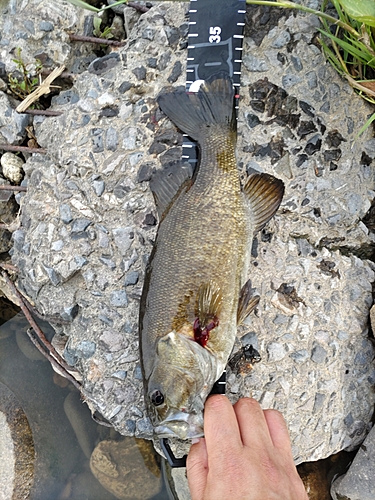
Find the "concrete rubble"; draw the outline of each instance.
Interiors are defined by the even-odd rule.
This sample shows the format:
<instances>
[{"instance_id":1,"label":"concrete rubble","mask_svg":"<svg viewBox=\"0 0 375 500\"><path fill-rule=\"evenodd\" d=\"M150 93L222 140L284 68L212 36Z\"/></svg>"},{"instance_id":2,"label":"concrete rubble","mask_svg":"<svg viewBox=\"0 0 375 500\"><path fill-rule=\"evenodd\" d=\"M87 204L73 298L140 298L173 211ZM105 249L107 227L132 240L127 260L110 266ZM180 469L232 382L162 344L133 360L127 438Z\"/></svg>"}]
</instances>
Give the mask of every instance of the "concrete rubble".
<instances>
[{"instance_id":1,"label":"concrete rubble","mask_svg":"<svg viewBox=\"0 0 375 500\"><path fill-rule=\"evenodd\" d=\"M227 394L233 402L242 396L254 395L264 407L280 409L288 422L296 463L321 459L344 449L356 449L367 436L374 407L374 346L370 339L368 321L374 278L373 249L375 233L362 222L374 199L373 164L375 156L375 142L369 129L357 139L357 133L372 111L327 64L315 38L320 21L314 16L275 10L263 28L263 38L251 30L251 20L260 9L250 6L244 42L241 96L238 125L238 164L242 179L255 170L273 174L285 181L286 193L279 212L253 242L250 277L262 300L239 333L234 352L250 343L261 353L261 362L241 370L228 370ZM55 324L56 340L64 343L64 359L83 374L83 394L91 409L100 412L123 435L151 439L153 430L145 410L138 347L138 312L145 268L155 238L158 217L148 183L154 170L180 161L182 136L159 110L154 98L166 88L184 86L188 24L187 3L161 2L136 19L125 46L96 59L88 45L68 42L67 31L74 28L82 30L90 15L60 1L25 0L19 4L10 3L17 21L10 25L8 16L1 20L0 59L11 72L11 48L21 46L26 59L42 56L52 66L64 63L76 75L74 85L53 98L51 109L64 112L59 117L34 117L33 124L38 143L49 153L30 155L23 166L29 191L21 198L21 226L13 234L12 263L19 268L18 286L44 314L57 315L71 322L66 325ZM8 136L1 131L3 141L18 143L21 123ZM183 443L175 443L180 454L188 449ZM0 92L0 107L7 96ZM35 17L27 15L35 4ZM47 13L42 24L39 10Z\"/></svg>"}]
</instances>

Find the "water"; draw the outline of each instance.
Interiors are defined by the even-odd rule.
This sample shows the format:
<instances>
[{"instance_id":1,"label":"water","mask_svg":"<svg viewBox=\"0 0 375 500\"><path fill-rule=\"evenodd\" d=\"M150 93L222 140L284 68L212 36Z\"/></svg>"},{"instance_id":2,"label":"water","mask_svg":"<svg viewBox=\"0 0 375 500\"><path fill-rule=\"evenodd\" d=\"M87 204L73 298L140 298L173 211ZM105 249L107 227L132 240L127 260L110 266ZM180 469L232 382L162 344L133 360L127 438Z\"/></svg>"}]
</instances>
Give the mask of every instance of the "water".
<instances>
[{"instance_id":1,"label":"water","mask_svg":"<svg viewBox=\"0 0 375 500\"><path fill-rule=\"evenodd\" d=\"M160 476L160 460L153 451L149 442L123 437L110 428L104 427L93 421L88 407L81 401L79 392L65 379L54 372L49 362L39 354L26 335L26 330L30 327L21 313L0 326L0 382L6 385L14 394L24 411L31 427L35 448L34 483L29 500L114 500L118 498L128 498L132 500L165 500L169 498ZM102 456L96 451L96 464L100 473L118 492L122 486L117 484L120 475L125 474L125 484L122 488L122 496L115 496L105 489L90 471L90 454L98 444L104 441L103 448L110 445L115 447ZM112 456L124 463L108 463Z\"/></svg>"}]
</instances>

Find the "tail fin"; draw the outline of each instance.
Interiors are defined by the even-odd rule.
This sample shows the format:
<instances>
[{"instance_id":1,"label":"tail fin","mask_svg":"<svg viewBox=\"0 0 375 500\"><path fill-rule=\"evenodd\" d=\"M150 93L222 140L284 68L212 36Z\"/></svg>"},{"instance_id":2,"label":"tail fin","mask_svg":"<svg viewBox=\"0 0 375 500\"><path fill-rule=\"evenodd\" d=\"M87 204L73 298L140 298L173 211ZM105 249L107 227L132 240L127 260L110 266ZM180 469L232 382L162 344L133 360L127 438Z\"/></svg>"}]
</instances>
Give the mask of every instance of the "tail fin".
<instances>
[{"instance_id":1,"label":"tail fin","mask_svg":"<svg viewBox=\"0 0 375 500\"><path fill-rule=\"evenodd\" d=\"M218 125L229 130L235 130L234 93L232 82L229 76L225 73L219 73L206 80L200 87L198 93L187 93L182 90L160 95L157 99L158 104L162 110L175 124L179 128L193 139L198 141L202 137L202 133L208 133L207 128Z\"/></svg>"}]
</instances>

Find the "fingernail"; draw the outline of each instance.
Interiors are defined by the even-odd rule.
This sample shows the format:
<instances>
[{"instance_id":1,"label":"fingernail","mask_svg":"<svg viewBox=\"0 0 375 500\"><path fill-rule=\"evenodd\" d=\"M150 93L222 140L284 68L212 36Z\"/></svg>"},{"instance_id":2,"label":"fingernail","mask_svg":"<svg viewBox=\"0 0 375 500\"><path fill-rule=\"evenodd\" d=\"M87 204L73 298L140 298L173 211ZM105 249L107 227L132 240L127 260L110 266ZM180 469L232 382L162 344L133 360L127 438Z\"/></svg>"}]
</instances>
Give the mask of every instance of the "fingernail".
<instances>
[{"instance_id":1,"label":"fingernail","mask_svg":"<svg viewBox=\"0 0 375 500\"><path fill-rule=\"evenodd\" d=\"M192 438L192 444L198 444L200 442L200 438Z\"/></svg>"}]
</instances>

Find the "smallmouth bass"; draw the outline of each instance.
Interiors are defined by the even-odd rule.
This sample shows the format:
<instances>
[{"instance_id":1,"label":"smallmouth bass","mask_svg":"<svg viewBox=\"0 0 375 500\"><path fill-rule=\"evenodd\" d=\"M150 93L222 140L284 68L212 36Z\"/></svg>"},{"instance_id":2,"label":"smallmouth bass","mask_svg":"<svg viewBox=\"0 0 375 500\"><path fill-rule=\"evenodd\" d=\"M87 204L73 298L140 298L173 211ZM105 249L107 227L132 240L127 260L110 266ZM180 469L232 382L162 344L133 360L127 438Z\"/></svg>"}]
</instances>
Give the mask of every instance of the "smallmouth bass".
<instances>
[{"instance_id":1,"label":"smallmouth bass","mask_svg":"<svg viewBox=\"0 0 375 500\"><path fill-rule=\"evenodd\" d=\"M236 136L236 123L234 111L234 91L230 78L222 73L205 81L196 94L176 91L158 96L158 105L175 125L199 143L200 161L192 179L184 179L183 168L176 170L175 175L155 180L153 192L160 218L156 241L148 264L141 300L139 330L146 405L157 437L177 437L184 439L202 436L204 403L215 382L223 373L235 341L237 327L257 304L259 298L252 295L250 281L246 282L253 236L277 211L284 193L284 182L268 174L255 174L249 177L245 185L241 187L235 156Z\"/></svg>"}]
</instances>

